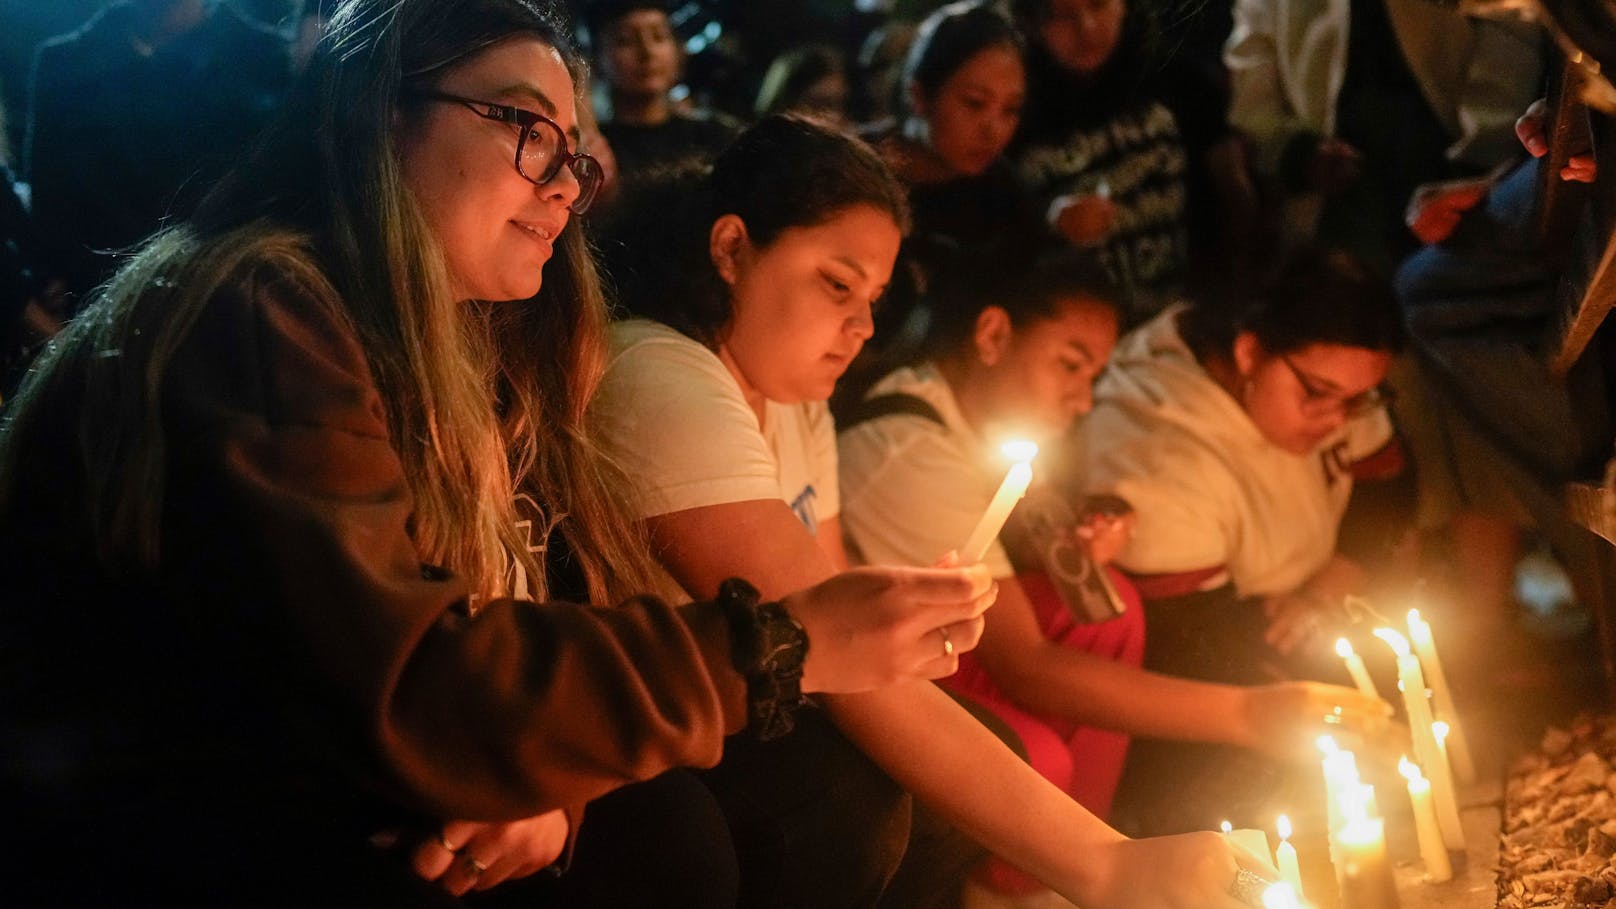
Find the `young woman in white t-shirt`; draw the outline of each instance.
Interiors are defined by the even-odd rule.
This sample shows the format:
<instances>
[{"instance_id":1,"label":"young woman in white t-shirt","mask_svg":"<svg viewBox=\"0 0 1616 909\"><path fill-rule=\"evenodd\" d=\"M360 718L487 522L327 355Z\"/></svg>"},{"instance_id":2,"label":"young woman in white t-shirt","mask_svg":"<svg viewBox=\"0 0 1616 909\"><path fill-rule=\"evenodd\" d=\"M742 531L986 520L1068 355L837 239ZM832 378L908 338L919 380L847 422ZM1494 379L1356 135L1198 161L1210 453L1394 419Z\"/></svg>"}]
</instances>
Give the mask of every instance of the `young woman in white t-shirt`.
<instances>
[{"instance_id":1,"label":"young woman in white t-shirt","mask_svg":"<svg viewBox=\"0 0 1616 909\"><path fill-rule=\"evenodd\" d=\"M624 201L628 218L649 222L617 229L627 246L606 245L625 304L683 335L640 324L623 329L595 412L607 440L629 474L642 482L646 527L665 567L687 591L700 596L733 574L747 577L767 596L830 576L847 561L840 537L833 451L814 448L830 427L821 402L871 333L871 309L889 281L906 217L903 189L871 150L849 136L806 119L769 117L745 132L694 187ZM1213 833L1130 841L1051 786L932 684L891 687L873 696L822 699L837 728L893 779L978 841L1086 907L1228 907L1241 905L1230 893L1241 863L1264 864L1236 853ZM761 869L742 856L743 903L873 904L887 879L877 855L868 869L841 868L821 856L839 856L873 833L853 826L793 829L793 817L779 817L775 836L798 832L797 849ZM820 790L814 763L795 761L793 736L754 756L759 769L780 768L777 779L727 779L742 790L728 806L732 823L792 801L786 788L808 803L849 800L834 782ZM950 661L982 634L980 618L938 630L938 655ZM767 477L769 463L783 470L792 460L807 464L805 478ZM848 878L860 870L874 873L873 890L850 892ZM812 485L812 524L791 505Z\"/></svg>"}]
</instances>

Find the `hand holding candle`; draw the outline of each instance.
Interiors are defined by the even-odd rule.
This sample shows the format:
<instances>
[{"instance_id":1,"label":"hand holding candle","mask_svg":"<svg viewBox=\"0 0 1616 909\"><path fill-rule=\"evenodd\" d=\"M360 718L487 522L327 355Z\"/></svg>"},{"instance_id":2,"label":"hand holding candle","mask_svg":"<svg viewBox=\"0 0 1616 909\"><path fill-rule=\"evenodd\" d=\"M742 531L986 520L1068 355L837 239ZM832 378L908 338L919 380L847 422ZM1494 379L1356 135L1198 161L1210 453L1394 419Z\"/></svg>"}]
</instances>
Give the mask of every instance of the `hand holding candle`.
<instances>
[{"instance_id":1,"label":"hand holding candle","mask_svg":"<svg viewBox=\"0 0 1616 909\"><path fill-rule=\"evenodd\" d=\"M1001 448L1002 453L1014 462L984 515L959 551L960 564L968 565L980 562L1003 527L1016 503L1022 498L1031 482L1032 474L1030 463L1037 454L1038 448L1034 442L1017 440L1005 443Z\"/></svg>"}]
</instances>

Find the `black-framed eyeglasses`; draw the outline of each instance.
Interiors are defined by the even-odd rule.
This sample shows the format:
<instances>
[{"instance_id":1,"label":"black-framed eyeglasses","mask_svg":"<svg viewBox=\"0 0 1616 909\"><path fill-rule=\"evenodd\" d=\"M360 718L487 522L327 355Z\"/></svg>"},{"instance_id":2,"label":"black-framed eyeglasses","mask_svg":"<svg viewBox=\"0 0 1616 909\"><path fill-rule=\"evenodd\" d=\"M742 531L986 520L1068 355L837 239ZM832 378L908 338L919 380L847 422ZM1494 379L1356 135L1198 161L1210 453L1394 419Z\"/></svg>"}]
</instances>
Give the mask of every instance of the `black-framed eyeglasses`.
<instances>
[{"instance_id":1,"label":"black-framed eyeglasses","mask_svg":"<svg viewBox=\"0 0 1616 909\"><path fill-rule=\"evenodd\" d=\"M1288 356L1280 354L1279 358L1289 369L1304 393L1303 409L1319 415L1338 411L1348 418L1358 417L1391 402L1396 395L1389 386L1382 384L1352 396L1345 396L1319 388L1318 381L1296 366Z\"/></svg>"},{"instance_id":2,"label":"black-framed eyeglasses","mask_svg":"<svg viewBox=\"0 0 1616 909\"><path fill-rule=\"evenodd\" d=\"M541 114L512 106L477 100L433 90L416 90L412 93L424 99L461 104L481 117L518 127L518 139L514 164L519 174L536 185L543 185L554 179L564 166L570 170L579 185L579 195L568 207L574 214L583 214L597 196L605 177L604 170L598 161L590 155L570 152L567 146L566 134L556 122Z\"/></svg>"}]
</instances>

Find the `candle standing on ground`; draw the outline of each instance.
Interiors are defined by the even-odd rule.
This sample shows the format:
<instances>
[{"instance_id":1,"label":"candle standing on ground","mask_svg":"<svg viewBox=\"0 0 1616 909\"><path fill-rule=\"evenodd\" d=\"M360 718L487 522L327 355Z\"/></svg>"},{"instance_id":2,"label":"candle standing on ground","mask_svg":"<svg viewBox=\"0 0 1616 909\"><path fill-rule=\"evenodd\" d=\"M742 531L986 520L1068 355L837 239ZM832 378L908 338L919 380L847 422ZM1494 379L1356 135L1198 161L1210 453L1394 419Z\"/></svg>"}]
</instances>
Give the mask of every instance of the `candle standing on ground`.
<instances>
[{"instance_id":1,"label":"candle standing on ground","mask_svg":"<svg viewBox=\"0 0 1616 909\"><path fill-rule=\"evenodd\" d=\"M1397 654L1398 673L1417 761L1430 781L1444 843L1450 851L1463 851L1464 844L1451 773L1437 745L1432 726L1433 720L1424 679L1418 658L1414 655L1406 637L1392 628L1378 628L1373 632Z\"/></svg>"},{"instance_id":2,"label":"candle standing on ground","mask_svg":"<svg viewBox=\"0 0 1616 909\"><path fill-rule=\"evenodd\" d=\"M1275 863L1283 880L1293 887L1298 897L1302 895L1303 891L1298 857L1295 848L1289 841L1292 834L1292 826L1288 816L1282 814L1278 817L1276 826L1279 839L1279 844L1275 852Z\"/></svg>"},{"instance_id":3,"label":"candle standing on ground","mask_svg":"<svg viewBox=\"0 0 1616 909\"><path fill-rule=\"evenodd\" d=\"M1335 835L1339 856L1338 871L1343 909L1396 909L1399 905L1391 866L1387 858L1383 819L1369 817L1366 813L1358 812L1347 820L1341 832Z\"/></svg>"},{"instance_id":4,"label":"candle standing on ground","mask_svg":"<svg viewBox=\"0 0 1616 909\"><path fill-rule=\"evenodd\" d=\"M1446 680L1445 672L1436 649L1430 624L1425 621L1417 609L1410 609L1407 616L1411 643L1421 663L1432 692L1436 717L1450 724L1451 733L1449 741L1452 769L1459 782L1466 784L1475 782L1476 774L1468 743L1459 724L1451 689Z\"/></svg>"},{"instance_id":5,"label":"candle standing on ground","mask_svg":"<svg viewBox=\"0 0 1616 909\"><path fill-rule=\"evenodd\" d=\"M1322 735L1315 741L1323 756L1321 764L1325 783L1325 796L1327 823L1327 838L1332 863L1339 863L1335 836L1344 824L1341 808L1341 796L1351 787L1360 785L1354 757L1351 752L1342 750L1331 735Z\"/></svg>"},{"instance_id":6,"label":"candle standing on ground","mask_svg":"<svg viewBox=\"0 0 1616 909\"><path fill-rule=\"evenodd\" d=\"M1406 779L1415 821L1418 846L1425 867L1427 880L1437 884L1452 879L1452 866L1441 834L1429 783L1422 775L1417 765L1403 757L1399 763L1399 770Z\"/></svg>"},{"instance_id":7,"label":"candle standing on ground","mask_svg":"<svg viewBox=\"0 0 1616 909\"><path fill-rule=\"evenodd\" d=\"M1006 442L1000 450L1014 462L983 516L959 551L960 564L968 565L980 562L1002 529L1016 503L1022 498L1031 482L1032 474L1030 462L1037 455L1038 447L1034 442L1017 440Z\"/></svg>"}]
</instances>

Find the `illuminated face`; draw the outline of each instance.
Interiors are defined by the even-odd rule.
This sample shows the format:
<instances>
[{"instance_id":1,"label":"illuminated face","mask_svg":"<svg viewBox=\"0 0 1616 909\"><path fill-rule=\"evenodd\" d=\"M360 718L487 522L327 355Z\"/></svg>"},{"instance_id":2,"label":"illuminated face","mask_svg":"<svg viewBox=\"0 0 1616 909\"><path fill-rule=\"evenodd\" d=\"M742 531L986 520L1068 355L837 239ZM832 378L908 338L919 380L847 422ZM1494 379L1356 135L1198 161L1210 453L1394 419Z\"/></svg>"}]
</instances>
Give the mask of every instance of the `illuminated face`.
<instances>
[{"instance_id":1,"label":"illuminated face","mask_svg":"<svg viewBox=\"0 0 1616 909\"><path fill-rule=\"evenodd\" d=\"M535 186L514 167L519 127L483 118L463 104L433 101L420 104L402 122L399 142L404 179L441 246L455 290L461 298L497 301L530 299L541 289L543 267L553 254L553 244L569 222L569 206L579 195L579 184L565 166L547 183ZM557 122L576 149L578 135L572 80L557 50L536 38L516 38L497 44L447 71L434 88L444 93L538 112Z\"/></svg>"},{"instance_id":2,"label":"illuminated face","mask_svg":"<svg viewBox=\"0 0 1616 909\"><path fill-rule=\"evenodd\" d=\"M1054 315L1015 328L1009 346L987 372L997 421L1038 438L1051 438L1064 432L1076 418L1088 412L1093 406L1093 385L1109 359L1119 331L1113 308L1079 296L1057 303Z\"/></svg>"},{"instance_id":3,"label":"illuminated face","mask_svg":"<svg viewBox=\"0 0 1616 909\"><path fill-rule=\"evenodd\" d=\"M1335 344L1315 343L1282 355L1265 353L1251 334L1241 334L1235 344L1236 365L1245 380L1241 403L1266 440L1294 454L1310 454L1352 416L1374 405L1377 389L1384 380L1392 359L1391 353Z\"/></svg>"},{"instance_id":4,"label":"illuminated face","mask_svg":"<svg viewBox=\"0 0 1616 909\"><path fill-rule=\"evenodd\" d=\"M1025 95L1025 69L1019 54L1009 46L988 47L973 56L951 74L929 97L918 93L914 100L915 112L926 121L929 145L954 174L964 176L981 174L1005 150L1018 126Z\"/></svg>"},{"instance_id":5,"label":"illuminated face","mask_svg":"<svg viewBox=\"0 0 1616 909\"><path fill-rule=\"evenodd\" d=\"M1048 0L1047 15L1037 28L1037 38L1049 54L1061 65L1079 74L1090 74L1101 68L1111 56L1120 40L1126 9L1125 0Z\"/></svg>"},{"instance_id":6,"label":"illuminated face","mask_svg":"<svg viewBox=\"0 0 1616 909\"><path fill-rule=\"evenodd\" d=\"M720 266L720 272L730 289L733 317L720 331L720 352L752 388L778 403L828 400L836 382L873 332L872 307L888 285L902 236L891 214L872 206L859 205L844 210L820 224L783 230L766 246L758 247L742 239L730 267Z\"/></svg>"},{"instance_id":7,"label":"illuminated face","mask_svg":"<svg viewBox=\"0 0 1616 909\"><path fill-rule=\"evenodd\" d=\"M606 28L603 42L602 67L604 76L614 91L634 97L661 97L666 95L678 80L681 61L680 51L667 13L654 9L640 9L628 13L617 19Z\"/></svg>"}]
</instances>

